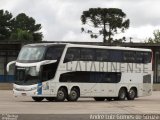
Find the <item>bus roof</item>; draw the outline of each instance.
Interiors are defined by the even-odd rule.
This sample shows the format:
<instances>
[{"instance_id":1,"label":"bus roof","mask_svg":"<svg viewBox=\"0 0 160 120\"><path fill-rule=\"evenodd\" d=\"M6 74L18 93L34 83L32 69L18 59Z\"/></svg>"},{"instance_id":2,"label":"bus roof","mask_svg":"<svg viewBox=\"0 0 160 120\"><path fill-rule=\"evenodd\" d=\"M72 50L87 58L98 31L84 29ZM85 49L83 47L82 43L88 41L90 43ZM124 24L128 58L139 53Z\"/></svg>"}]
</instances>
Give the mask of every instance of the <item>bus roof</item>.
<instances>
[{"instance_id":1,"label":"bus roof","mask_svg":"<svg viewBox=\"0 0 160 120\"><path fill-rule=\"evenodd\" d=\"M66 43L35 43L31 44L24 45L27 46L46 46L59 45L66 45Z\"/></svg>"},{"instance_id":2,"label":"bus roof","mask_svg":"<svg viewBox=\"0 0 160 120\"><path fill-rule=\"evenodd\" d=\"M139 48L124 47L118 46L106 46L94 45L90 45L78 44L64 43L37 43L33 44L29 44L24 46L46 46L61 45L66 45L68 47L79 47L92 48L107 49L122 50L138 51L146 51L151 52L151 49Z\"/></svg>"},{"instance_id":3,"label":"bus roof","mask_svg":"<svg viewBox=\"0 0 160 120\"><path fill-rule=\"evenodd\" d=\"M138 51L146 51L151 52L151 49L137 48L126 47L114 46L102 46L94 45L90 45L76 44L67 44L68 47L80 47L93 48L105 49L109 49L120 50L125 50Z\"/></svg>"}]
</instances>

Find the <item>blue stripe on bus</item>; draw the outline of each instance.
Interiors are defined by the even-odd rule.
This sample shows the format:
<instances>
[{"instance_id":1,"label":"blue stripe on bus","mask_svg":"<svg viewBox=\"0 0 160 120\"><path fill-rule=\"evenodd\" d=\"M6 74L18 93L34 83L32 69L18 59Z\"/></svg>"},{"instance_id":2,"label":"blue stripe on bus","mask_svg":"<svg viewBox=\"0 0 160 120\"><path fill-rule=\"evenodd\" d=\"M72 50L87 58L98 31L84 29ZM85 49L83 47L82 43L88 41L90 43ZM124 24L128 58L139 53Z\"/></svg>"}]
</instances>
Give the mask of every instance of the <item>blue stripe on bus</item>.
<instances>
[{"instance_id":1,"label":"blue stripe on bus","mask_svg":"<svg viewBox=\"0 0 160 120\"><path fill-rule=\"evenodd\" d=\"M38 95L41 95L42 93L42 83L40 81L38 84L38 90L37 88Z\"/></svg>"}]
</instances>

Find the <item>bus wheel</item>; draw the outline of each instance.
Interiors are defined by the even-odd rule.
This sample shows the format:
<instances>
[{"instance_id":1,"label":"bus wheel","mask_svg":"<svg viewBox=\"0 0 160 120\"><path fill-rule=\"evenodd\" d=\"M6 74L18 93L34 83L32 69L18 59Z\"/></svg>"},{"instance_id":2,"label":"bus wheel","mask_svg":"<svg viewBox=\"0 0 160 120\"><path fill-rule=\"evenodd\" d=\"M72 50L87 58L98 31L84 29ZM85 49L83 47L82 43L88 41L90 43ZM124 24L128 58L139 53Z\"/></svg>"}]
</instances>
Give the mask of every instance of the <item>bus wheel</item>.
<instances>
[{"instance_id":1,"label":"bus wheel","mask_svg":"<svg viewBox=\"0 0 160 120\"><path fill-rule=\"evenodd\" d=\"M134 100L136 96L137 93L135 89L131 88L127 95L127 99L130 100Z\"/></svg>"},{"instance_id":2,"label":"bus wheel","mask_svg":"<svg viewBox=\"0 0 160 120\"><path fill-rule=\"evenodd\" d=\"M103 97L94 97L95 101L104 101L106 99Z\"/></svg>"},{"instance_id":3,"label":"bus wheel","mask_svg":"<svg viewBox=\"0 0 160 120\"><path fill-rule=\"evenodd\" d=\"M32 99L36 102L40 102L45 98L41 97L32 97Z\"/></svg>"},{"instance_id":4,"label":"bus wheel","mask_svg":"<svg viewBox=\"0 0 160 120\"><path fill-rule=\"evenodd\" d=\"M126 90L123 88L121 88L118 95L118 100L125 100L126 96Z\"/></svg>"},{"instance_id":5,"label":"bus wheel","mask_svg":"<svg viewBox=\"0 0 160 120\"><path fill-rule=\"evenodd\" d=\"M75 88L71 90L70 93L67 98L68 101L77 101L80 95L79 96L79 91Z\"/></svg>"},{"instance_id":6,"label":"bus wheel","mask_svg":"<svg viewBox=\"0 0 160 120\"><path fill-rule=\"evenodd\" d=\"M64 101L67 95L67 93L65 89L64 88L60 88L57 93L56 101L62 102L63 101Z\"/></svg>"},{"instance_id":7,"label":"bus wheel","mask_svg":"<svg viewBox=\"0 0 160 120\"><path fill-rule=\"evenodd\" d=\"M55 101L55 97L46 97L46 100L50 102Z\"/></svg>"}]
</instances>

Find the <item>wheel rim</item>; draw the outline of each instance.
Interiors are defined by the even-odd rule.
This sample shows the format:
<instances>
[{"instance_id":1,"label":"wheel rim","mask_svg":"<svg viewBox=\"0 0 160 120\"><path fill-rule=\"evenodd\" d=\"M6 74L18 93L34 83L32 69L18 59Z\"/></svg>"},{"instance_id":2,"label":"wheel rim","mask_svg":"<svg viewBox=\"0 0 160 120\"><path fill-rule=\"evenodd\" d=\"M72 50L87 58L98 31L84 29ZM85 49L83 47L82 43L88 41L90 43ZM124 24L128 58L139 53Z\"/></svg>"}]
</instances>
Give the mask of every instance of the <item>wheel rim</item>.
<instances>
[{"instance_id":1,"label":"wheel rim","mask_svg":"<svg viewBox=\"0 0 160 120\"><path fill-rule=\"evenodd\" d=\"M122 100L125 96L124 92L123 94L121 94L120 98L122 98Z\"/></svg>"},{"instance_id":2,"label":"wheel rim","mask_svg":"<svg viewBox=\"0 0 160 120\"><path fill-rule=\"evenodd\" d=\"M76 99L77 97L77 93L74 91L72 91L71 95L72 99Z\"/></svg>"},{"instance_id":3,"label":"wheel rim","mask_svg":"<svg viewBox=\"0 0 160 120\"><path fill-rule=\"evenodd\" d=\"M136 94L134 90L130 90L129 94L131 98L134 98Z\"/></svg>"},{"instance_id":4,"label":"wheel rim","mask_svg":"<svg viewBox=\"0 0 160 120\"><path fill-rule=\"evenodd\" d=\"M58 97L59 99L63 99L64 97L64 93L61 91L58 92Z\"/></svg>"}]
</instances>

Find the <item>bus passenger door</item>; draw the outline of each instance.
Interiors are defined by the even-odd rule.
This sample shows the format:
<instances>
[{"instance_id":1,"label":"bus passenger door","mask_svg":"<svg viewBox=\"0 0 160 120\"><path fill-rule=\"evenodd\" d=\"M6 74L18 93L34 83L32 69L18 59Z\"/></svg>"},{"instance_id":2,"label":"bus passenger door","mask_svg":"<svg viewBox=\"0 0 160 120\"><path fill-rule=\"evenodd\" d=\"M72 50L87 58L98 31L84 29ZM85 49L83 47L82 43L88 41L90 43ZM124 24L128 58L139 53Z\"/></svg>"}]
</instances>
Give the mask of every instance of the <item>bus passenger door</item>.
<instances>
[{"instance_id":1,"label":"bus passenger door","mask_svg":"<svg viewBox=\"0 0 160 120\"><path fill-rule=\"evenodd\" d=\"M53 85L51 83L53 78L54 78L57 67L57 63L53 63L51 64L43 65L42 68L41 80L42 84L42 94L45 95L50 95L51 93L51 88L54 88L50 85Z\"/></svg>"}]
</instances>

